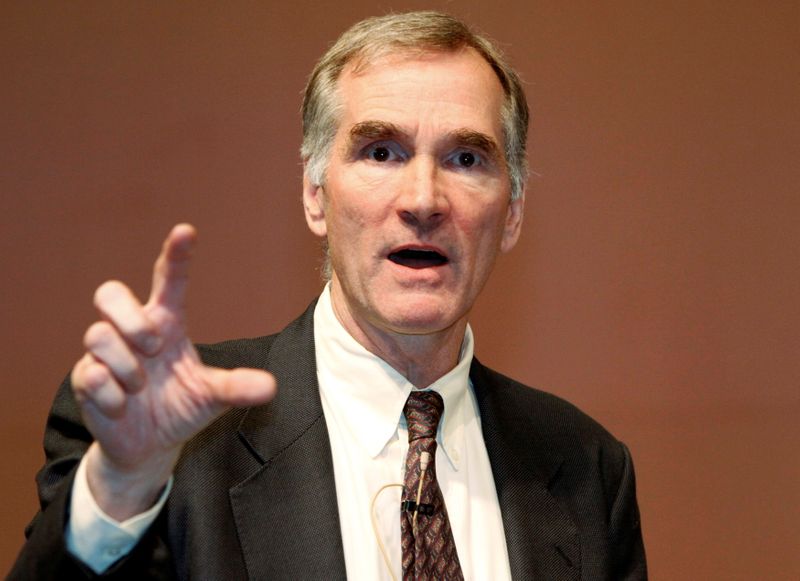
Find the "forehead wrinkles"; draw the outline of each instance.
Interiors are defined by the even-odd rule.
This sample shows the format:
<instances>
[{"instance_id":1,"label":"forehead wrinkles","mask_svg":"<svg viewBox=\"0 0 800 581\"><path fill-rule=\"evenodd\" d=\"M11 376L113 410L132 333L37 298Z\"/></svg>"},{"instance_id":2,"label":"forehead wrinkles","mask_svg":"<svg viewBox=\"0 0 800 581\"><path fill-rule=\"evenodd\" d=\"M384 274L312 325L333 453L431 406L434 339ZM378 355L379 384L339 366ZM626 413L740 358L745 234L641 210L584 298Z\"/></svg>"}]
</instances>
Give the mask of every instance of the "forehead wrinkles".
<instances>
[{"instance_id":1,"label":"forehead wrinkles","mask_svg":"<svg viewBox=\"0 0 800 581\"><path fill-rule=\"evenodd\" d=\"M495 103L494 95L476 82L476 76L464 74L448 76L447 69L442 72L424 66L418 69L406 67L379 69L370 69L371 74L348 77L340 87L339 95L347 109L361 119L379 118L365 111L387 109L401 115L405 112L412 112L417 115L431 115L436 118L451 111L453 106L464 109L464 113L473 115L477 112L490 111Z\"/></svg>"}]
</instances>

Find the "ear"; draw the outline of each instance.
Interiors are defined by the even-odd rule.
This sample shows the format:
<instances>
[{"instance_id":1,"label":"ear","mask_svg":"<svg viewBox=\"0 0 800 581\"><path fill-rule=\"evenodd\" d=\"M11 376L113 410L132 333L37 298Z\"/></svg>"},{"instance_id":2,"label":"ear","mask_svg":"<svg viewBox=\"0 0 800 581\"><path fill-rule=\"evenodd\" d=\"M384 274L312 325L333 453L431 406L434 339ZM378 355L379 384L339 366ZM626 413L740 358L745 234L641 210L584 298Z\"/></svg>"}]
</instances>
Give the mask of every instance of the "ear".
<instances>
[{"instance_id":1,"label":"ear","mask_svg":"<svg viewBox=\"0 0 800 581\"><path fill-rule=\"evenodd\" d=\"M327 236L327 225L325 219L325 195L323 187L312 183L306 172L304 172L303 183L303 202L305 215L308 226L313 233L321 238Z\"/></svg>"},{"instance_id":2,"label":"ear","mask_svg":"<svg viewBox=\"0 0 800 581\"><path fill-rule=\"evenodd\" d=\"M510 251L516 244L520 235L524 212L525 192L523 191L522 195L517 199L510 202L507 210L507 214L500 247L501 252L505 253Z\"/></svg>"}]
</instances>

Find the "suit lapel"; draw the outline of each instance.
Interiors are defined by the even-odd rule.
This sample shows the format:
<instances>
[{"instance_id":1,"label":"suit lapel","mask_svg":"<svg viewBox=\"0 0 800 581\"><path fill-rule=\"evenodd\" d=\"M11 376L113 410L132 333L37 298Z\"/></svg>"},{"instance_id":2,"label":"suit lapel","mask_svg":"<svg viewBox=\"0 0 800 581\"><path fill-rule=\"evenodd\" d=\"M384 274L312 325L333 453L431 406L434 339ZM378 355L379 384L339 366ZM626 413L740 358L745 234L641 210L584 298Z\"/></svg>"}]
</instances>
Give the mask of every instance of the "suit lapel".
<instances>
[{"instance_id":1,"label":"suit lapel","mask_svg":"<svg viewBox=\"0 0 800 581\"><path fill-rule=\"evenodd\" d=\"M345 578L345 570L330 443L319 397L313 342L313 303L303 316L281 333L275 340L269 353L268 368L276 377L279 386L277 398L269 404L249 409L240 424L239 435L243 442L263 465L259 470L230 490L230 499L249 579L285 579Z\"/></svg>"},{"instance_id":2,"label":"suit lapel","mask_svg":"<svg viewBox=\"0 0 800 581\"><path fill-rule=\"evenodd\" d=\"M558 480L558 472L563 460L561 456L547 447L547 443L535 437L536 413L516 396L520 386L512 386L506 379L491 373L474 359L470 375L479 407L484 438L492 469L503 521L513 579L552 579L567 580L580 578L580 548L576 526L549 490Z\"/></svg>"}]
</instances>

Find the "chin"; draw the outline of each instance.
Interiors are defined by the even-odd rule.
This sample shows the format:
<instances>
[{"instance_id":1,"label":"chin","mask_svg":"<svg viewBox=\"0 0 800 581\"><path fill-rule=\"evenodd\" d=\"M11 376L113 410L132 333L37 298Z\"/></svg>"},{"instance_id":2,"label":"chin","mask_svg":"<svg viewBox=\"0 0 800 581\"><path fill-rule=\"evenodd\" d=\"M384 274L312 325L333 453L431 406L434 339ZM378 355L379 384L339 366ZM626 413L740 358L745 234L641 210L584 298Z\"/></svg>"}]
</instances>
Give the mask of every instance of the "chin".
<instances>
[{"instance_id":1,"label":"chin","mask_svg":"<svg viewBox=\"0 0 800 581\"><path fill-rule=\"evenodd\" d=\"M384 312L384 318L397 333L421 335L438 332L451 326L459 318L450 310L438 304L433 304L429 301L421 302L412 301L388 312Z\"/></svg>"}]
</instances>

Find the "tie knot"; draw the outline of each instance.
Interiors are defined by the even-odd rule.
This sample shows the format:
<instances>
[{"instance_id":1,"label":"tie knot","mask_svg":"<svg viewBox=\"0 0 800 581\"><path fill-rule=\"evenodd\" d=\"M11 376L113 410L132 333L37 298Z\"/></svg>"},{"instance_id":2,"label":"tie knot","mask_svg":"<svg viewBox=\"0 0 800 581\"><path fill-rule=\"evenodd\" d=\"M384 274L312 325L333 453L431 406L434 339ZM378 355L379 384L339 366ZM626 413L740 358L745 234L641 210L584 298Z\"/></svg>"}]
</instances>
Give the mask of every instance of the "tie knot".
<instances>
[{"instance_id":1,"label":"tie knot","mask_svg":"<svg viewBox=\"0 0 800 581\"><path fill-rule=\"evenodd\" d=\"M403 410L408 427L409 442L421 438L435 438L438 425L444 409L444 404L442 398L436 391L412 391L408 398Z\"/></svg>"}]
</instances>

